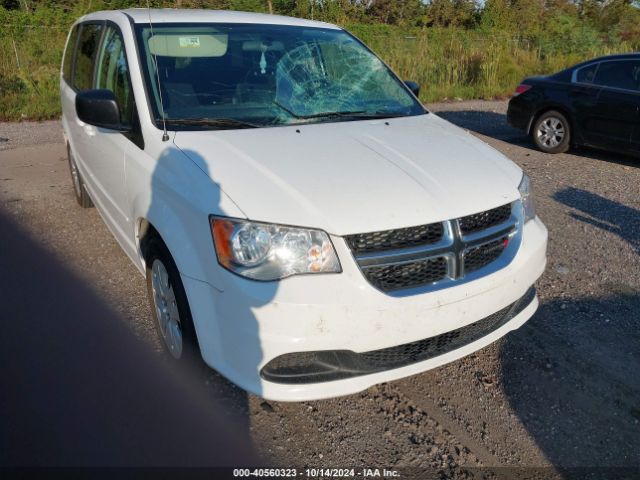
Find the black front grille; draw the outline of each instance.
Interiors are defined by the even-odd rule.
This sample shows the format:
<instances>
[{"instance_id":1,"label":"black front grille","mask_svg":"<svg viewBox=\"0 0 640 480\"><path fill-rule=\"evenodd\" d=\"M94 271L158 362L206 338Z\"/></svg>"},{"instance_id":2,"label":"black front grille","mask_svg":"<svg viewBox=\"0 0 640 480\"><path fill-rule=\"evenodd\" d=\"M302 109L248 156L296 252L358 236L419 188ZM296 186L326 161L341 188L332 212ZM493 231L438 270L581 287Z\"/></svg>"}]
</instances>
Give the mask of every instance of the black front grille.
<instances>
[{"instance_id":1,"label":"black front grille","mask_svg":"<svg viewBox=\"0 0 640 480\"><path fill-rule=\"evenodd\" d=\"M447 261L443 256L430 259L422 260L408 263L374 267L368 267L362 271L371 284L384 291L392 291L410 288L424 285L443 280L447 275Z\"/></svg>"},{"instance_id":2,"label":"black front grille","mask_svg":"<svg viewBox=\"0 0 640 480\"><path fill-rule=\"evenodd\" d=\"M330 350L326 351L291 353L277 357L268 363L261 371L261 376L269 381L288 384L303 384L343 379L399 368L442 355L474 342L498 329L524 310L535 299L535 290L532 286L519 300L497 312L464 327L429 338L397 346L362 353L358 353L348 350Z\"/></svg>"},{"instance_id":3,"label":"black front grille","mask_svg":"<svg viewBox=\"0 0 640 480\"><path fill-rule=\"evenodd\" d=\"M414 227L360 234L349 235L344 237L366 279L375 287L382 291L395 295L402 295L401 290L415 289L422 286L431 287L441 281L448 280L455 282L463 279L467 273L478 271L494 263L507 251L514 253L517 248L517 243L511 248L506 248L521 239L517 236L518 220L517 215L512 215L512 204L507 204L490 210L456 219ZM490 229L498 225L498 229Z\"/></svg>"},{"instance_id":4,"label":"black front grille","mask_svg":"<svg viewBox=\"0 0 640 480\"><path fill-rule=\"evenodd\" d=\"M511 217L511 204L507 204L496 208L475 214L460 218L459 221L460 229L463 235L468 235L491 227L505 222Z\"/></svg>"},{"instance_id":5,"label":"black front grille","mask_svg":"<svg viewBox=\"0 0 640 480\"><path fill-rule=\"evenodd\" d=\"M434 244L438 242L443 238L444 230L442 223L435 223L419 226L367 233L350 235L344 237L352 252L357 255L365 253L378 252Z\"/></svg>"},{"instance_id":6,"label":"black front grille","mask_svg":"<svg viewBox=\"0 0 640 480\"><path fill-rule=\"evenodd\" d=\"M467 251L464 256L464 273L470 273L480 269L498 259L507 246L509 241L509 236L505 236L498 239L473 248Z\"/></svg>"}]
</instances>

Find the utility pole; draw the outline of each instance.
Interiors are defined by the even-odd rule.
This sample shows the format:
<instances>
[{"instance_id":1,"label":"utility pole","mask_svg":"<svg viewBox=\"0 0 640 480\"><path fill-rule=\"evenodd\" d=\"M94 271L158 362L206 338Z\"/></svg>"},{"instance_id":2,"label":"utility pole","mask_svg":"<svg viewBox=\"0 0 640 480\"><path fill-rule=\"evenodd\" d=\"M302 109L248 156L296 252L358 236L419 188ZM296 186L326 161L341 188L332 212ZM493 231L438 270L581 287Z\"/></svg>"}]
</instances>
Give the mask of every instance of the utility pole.
<instances>
[{"instance_id":1,"label":"utility pole","mask_svg":"<svg viewBox=\"0 0 640 480\"><path fill-rule=\"evenodd\" d=\"M272 0L267 0L267 2L268 10L269 14L273 14L273 5Z\"/></svg>"}]
</instances>

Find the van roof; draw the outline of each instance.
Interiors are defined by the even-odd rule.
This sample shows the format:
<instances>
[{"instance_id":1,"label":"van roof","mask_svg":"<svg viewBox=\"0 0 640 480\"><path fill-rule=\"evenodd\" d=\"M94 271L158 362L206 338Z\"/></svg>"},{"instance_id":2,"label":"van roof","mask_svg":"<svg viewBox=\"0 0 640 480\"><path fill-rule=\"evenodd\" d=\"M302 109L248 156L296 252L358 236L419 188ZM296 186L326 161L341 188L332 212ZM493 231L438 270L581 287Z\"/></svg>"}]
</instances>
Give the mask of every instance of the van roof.
<instances>
[{"instance_id":1,"label":"van roof","mask_svg":"<svg viewBox=\"0 0 640 480\"><path fill-rule=\"evenodd\" d=\"M183 9L172 9L168 8L162 9L131 8L129 9L94 12L83 17L80 21L109 19L118 14L125 14L135 23L149 23L149 14L154 24L169 23L219 23L260 24L283 25L322 28L340 29L336 26L328 23L276 15L223 10Z\"/></svg>"}]
</instances>

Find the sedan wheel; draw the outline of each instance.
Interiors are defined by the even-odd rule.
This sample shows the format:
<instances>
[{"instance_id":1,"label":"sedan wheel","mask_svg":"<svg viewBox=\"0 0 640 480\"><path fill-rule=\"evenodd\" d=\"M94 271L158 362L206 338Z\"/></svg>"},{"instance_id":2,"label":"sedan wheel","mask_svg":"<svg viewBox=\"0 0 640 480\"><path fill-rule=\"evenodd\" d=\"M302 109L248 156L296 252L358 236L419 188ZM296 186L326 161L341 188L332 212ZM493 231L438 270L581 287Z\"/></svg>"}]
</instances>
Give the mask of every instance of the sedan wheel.
<instances>
[{"instance_id":1,"label":"sedan wheel","mask_svg":"<svg viewBox=\"0 0 640 480\"><path fill-rule=\"evenodd\" d=\"M554 111L549 111L541 115L537 120L532 131L533 140L539 149L548 153L560 153L565 152L569 149L570 133L570 125L566 118L560 112Z\"/></svg>"},{"instance_id":2,"label":"sedan wheel","mask_svg":"<svg viewBox=\"0 0 640 480\"><path fill-rule=\"evenodd\" d=\"M561 120L556 117L547 117L544 122L540 124L537 133L539 142L550 148L556 147L561 143L565 136L565 127L561 121Z\"/></svg>"}]
</instances>

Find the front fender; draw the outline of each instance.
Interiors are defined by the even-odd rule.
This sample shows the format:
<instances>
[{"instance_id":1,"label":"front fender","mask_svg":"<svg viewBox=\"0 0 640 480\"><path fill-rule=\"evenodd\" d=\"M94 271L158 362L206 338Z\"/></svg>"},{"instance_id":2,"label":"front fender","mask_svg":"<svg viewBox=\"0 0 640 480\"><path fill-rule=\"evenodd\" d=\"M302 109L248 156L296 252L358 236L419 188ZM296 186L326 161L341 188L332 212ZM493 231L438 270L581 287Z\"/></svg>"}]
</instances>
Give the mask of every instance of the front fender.
<instances>
[{"instance_id":1,"label":"front fender","mask_svg":"<svg viewBox=\"0 0 640 480\"><path fill-rule=\"evenodd\" d=\"M163 150L156 161L149 155L141 162L127 162L127 181L130 192L135 192L132 196L132 218L136 219L135 233L140 259L140 266L144 269L144 261L140 247L140 242L144 233L145 222L151 224L160 235L171 254L181 275L205 282L221 290L221 283L217 278L218 267L209 224L209 215L244 216L235 204L209 177L178 149L172 146Z\"/></svg>"}]
</instances>

